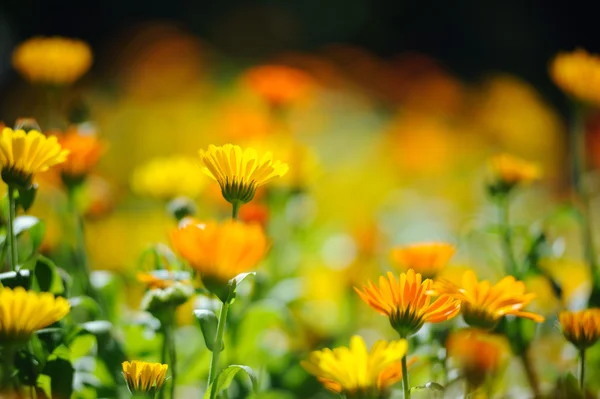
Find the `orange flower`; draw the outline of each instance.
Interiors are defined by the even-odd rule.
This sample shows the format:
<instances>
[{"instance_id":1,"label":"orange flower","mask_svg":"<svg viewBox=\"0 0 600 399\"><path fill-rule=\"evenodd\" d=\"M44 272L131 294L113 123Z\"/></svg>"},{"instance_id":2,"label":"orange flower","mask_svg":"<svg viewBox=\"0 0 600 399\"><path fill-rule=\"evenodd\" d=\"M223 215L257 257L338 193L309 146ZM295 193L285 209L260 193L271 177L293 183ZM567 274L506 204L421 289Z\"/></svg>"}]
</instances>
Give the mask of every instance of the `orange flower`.
<instances>
[{"instance_id":1,"label":"orange flower","mask_svg":"<svg viewBox=\"0 0 600 399\"><path fill-rule=\"evenodd\" d=\"M553 60L550 66L550 75L555 84L568 94L581 101L600 104L600 56L593 54L589 54L585 49L578 49L570 53L563 52L558 54Z\"/></svg>"},{"instance_id":2,"label":"orange flower","mask_svg":"<svg viewBox=\"0 0 600 399\"><path fill-rule=\"evenodd\" d=\"M493 174L498 183L502 184L510 188L521 183L526 184L535 181L541 177L541 172L538 165L508 154L503 154L493 157L490 161L490 167Z\"/></svg>"},{"instance_id":3,"label":"orange flower","mask_svg":"<svg viewBox=\"0 0 600 399\"><path fill-rule=\"evenodd\" d=\"M287 105L306 96L313 85L313 79L303 71L290 67L278 65L265 65L253 68L247 71L243 79L248 86L272 105L277 106Z\"/></svg>"},{"instance_id":4,"label":"orange flower","mask_svg":"<svg viewBox=\"0 0 600 399\"><path fill-rule=\"evenodd\" d=\"M486 329L493 329L504 315L512 315L530 319L537 322L543 322L545 318L537 314L522 311L536 296L532 293L525 293L525 284L511 276L504 277L501 281L494 285L487 281L478 281L474 271L468 271L463 274L462 284L458 286L446 280L437 280L429 294L448 295L457 300L462 301L462 312L465 322L471 326Z\"/></svg>"},{"instance_id":5,"label":"orange flower","mask_svg":"<svg viewBox=\"0 0 600 399\"><path fill-rule=\"evenodd\" d=\"M369 281L368 285L363 286L363 290L355 289L363 301L380 313L389 317L392 327L404 338L418 332L425 322L436 323L448 320L456 316L460 310L460 301L446 295L442 295L435 300L426 293L432 288L433 281L429 279L422 280L422 275L411 269L405 273L401 273L398 281L391 272L387 272L387 278L382 275L379 279L379 288Z\"/></svg>"},{"instance_id":6,"label":"orange flower","mask_svg":"<svg viewBox=\"0 0 600 399\"><path fill-rule=\"evenodd\" d=\"M80 180L90 173L96 165L106 148L104 144L97 138L95 134L82 134L75 128L70 128L66 133L57 135L58 141L63 148L69 151L67 159L59 168L63 177L69 180Z\"/></svg>"},{"instance_id":7,"label":"orange flower","mask_svg":"<svg viewBox=\"0 0 600 399\"><path fill-rule=\"evenodd\" d=\"M568 311L564 311L559 314L559 320L565 338L574 345L581 350L585 349L595 344L600 337L600 309L595 308L574 312Z\"/></svg>"},{"instance_id":8,"label":"orange flower","mask_svg":"<svg viewBox=\"0 0 600 399\"><path fill-rule=\"evenodd\" d=\"M457 249L451 244L440 242L432 242L428 243L420 243L392 249L391 254L391 261L402 270L412 269L426 277L433 278L440 270L446 266Z\"/></svg>"}]
</instances>

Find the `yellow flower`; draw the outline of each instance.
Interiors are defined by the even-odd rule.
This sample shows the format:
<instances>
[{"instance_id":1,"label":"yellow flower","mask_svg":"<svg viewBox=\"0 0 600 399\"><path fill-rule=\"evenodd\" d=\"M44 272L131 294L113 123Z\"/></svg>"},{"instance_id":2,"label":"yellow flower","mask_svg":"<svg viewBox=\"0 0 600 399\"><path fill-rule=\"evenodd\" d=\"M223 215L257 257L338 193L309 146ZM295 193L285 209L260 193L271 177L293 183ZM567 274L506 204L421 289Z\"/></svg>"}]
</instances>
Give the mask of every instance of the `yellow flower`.
<instances>
[{"instance_id":1,"label":"yellow flower","mask_svg":"<svg viewBox=\"0 0 600 399\"><path fill-rule=\"evenodd\" d=\"M288 166L280 161L273 161L273 155L268 151L261 159L254 148L243 149L237 145L227 144L220 147L210 145L207 151L200 150L201 163L205 168L205 172L219 183L224 199L233 204L243 204L252 200L257 188L267 183L274 178L282 176L288 171Z\"/></svg>"},{"instance_id":2,"label":"yellow flower","mask_svg":"<svg viewBox=\"0 0 600 399\"><path fill-rule=\"evenodd\" d=\"M173 157L156 158L137 168L134 172L131 179L131 186L133 191L139 195L150 197L163 200L171 200L177 197L183 196L191 198L198 197L206 185L206 179L202 176L200 167L194 158L182 156L171 156Z\"/></svg>"},{"instance_id":3,"label":"yellow flower","mask_svg":"<svg viewBox=\"0 0 600 399\"><path fill-rule=\"evenodd\" d=\"M508 154L503 154L493 157L490 161L490 168L495 180L494 184L501 189L508 190L518 184L525 184L533 182L541 177L541 171L538 165Z\"/></svg>"},{"instance_id":4,"label":"yellow flower","mask_svg":"<svg viewBox=\"0 0 600 399\"><path fill-rule=\"evenodd\" d=\"M589 54L585 49L578 49L570 53L564 52L557 54L551 63L550 68L550 75L555 84L561 88L566 93L581 101L591 103L600 104L600 56Z\"/></svg>"},{"instance_id":5,"label":"yellow flower","mask_svg":"<svg viewBox=\"0 0 600 399\"><path fill-rule=\"evenodd\" d=\"M84 41L59 37L34 37L20 44L13 52L12 61L14 68L30 82L37 83L58 85L71 84L84 74L90 67L92 63L92 53L90 48Z\"/></svg>"},{"instance_id":6,"label":"yellow flower","mask_svg":"<svg viewBox=\"0 0 600 399\"><path fill-rule=\"evenodd\" d=\"M401 360L407 353L407 343L405 339L389 342L377 340L369 352L361 336L352 336L349 347L339 347L332 350L327 348L312 352L306 361L301 362L302 366L310 373L317 377L326 388L334 392L344 394L348 399L369 398L382 398L387 397L388 388L401 379L401 374L399 364Z\"/></svg>"},{"instance_id":7,"label":"yellow flower","mask_svg":"<svg viewBox=\"0 0 600 399\"><path fill-rule=\"evenodd\" d=\"M509 358L510 346L505 337L488 333L484 331L473 329L463 329L450 335L446 345L449 357L456 361L463 374L470 384L476 387L480 386L488 376L493 376Z\"/></svg>"},{"instance_id":8,"label":"yellow flower","mask_svg":"<svg viewBox=\"0 0 600 399\"><path fill-rule=\"evenodd\" d=\"M411 269L405 273L401 273L398 281L391 272L387 272L387 277L379 276L379 288L369 281L368 285L363 286L363 290L355 289L363 301L375 310L384 315L388 316L392 326L403 338L418 332L425 323L439 323L455 317L460 312L460 301L454 299L447 295L442 295L434 300L430 295L426 294L432 287L433 281L429 279L422 280L422 275Z\"/></svg>"},{"instance_id":9,"label":"yellow flower","mask_svg":"<svg viewBox=\"0 0 600 399\"><path fill-rule=\"evenodd\" d=\"M32 334L38 330L42 329L60 320L70 312L70 305L68 301L61 297L56 297L48 292L38 293L31 291L26 291L23 287L11 288L0 288L0 342L26 342Z\"/></svg>"},{"instance_id":10,"label":"yellow flower","mask_svg":"<svg viewBox=\"0 0 600 399\"><path fill-rule=\"evenodd\" d=\"M583 350L595 344L600 337L600 309L595 308L579 311L564 311L559 314L559 319L563 333L566 339L579 349Z\"/></svg>"},{"instance_id":11,"label":"yellow flower","mask_svg":"<svg viewBox=\"0 0 600 399\"><path fill-rule=\"evenodd\" d=\"M129 389L132 394L141 394L148 393L153 395L162 388L166 380L166 376L168 369L168 365L159 363L151 363L140 361L134 361L130 362L126 361L122 363L123 374Z\"/></svg>"},{"instance_id":12,"label":"yellow flower","mask_svg":"<svg viewBox=\"0 0 600 399\"><path fill-rule=\"evenodd\" d=\"M430 292L439 295L448 295L461 302L462 314L466 323L472 326L487 329L493 329L504 315L512 315L530 319L537 322L543 322L545 318L537 314L522 311L536 296L532 293L526 293L524 283L516 280L513 276L507 276L493 286L488 280L479 282L473 270L463 273L462 284L458 286L446 280L437 280Z\"/></svg>"},{"instance_id":13,"label":"yellow flower","mask_svg":"<svg viewBox=\"0 0 600 399\"><path fill-rule=\"evenodd\" d=\"M246 224L231 220L221 223L213 221L202 223L195 220L184 219L176 230L172 231L170 236L173 246L180 254L200 274L207 289L214 293L221 299L227 294L221 291L229 280L242 273L252 271L258 263L266 254L268 244L267 239L261 227L257 224Z\"/></svg>"},{"instance_id":14,"label":"yellow flower","mask_svg":"<svg viewBox=\"0 0 600 399\"><path fill-rule=\"evenodd\" d=\"M83 134L79 132L75 128L71 128L66 133L57 135L58 143L65 149L70 152L66 160L59 168L64 180L69 181L79 181L89 174L96 165L105 150L105 145L97 138L95 134Z\"/></svg>"},{"instance_id":15,"label":"yellow flower","mask_svg":"<svg viewBox=\"0 0 600 399\"><path fill-rule=\"evenodd\" d=\"M447 265L456 250L454 246L450 244L441 242L430 242L426 243L420 243L392 249L391 254L391 261L402 270L412 269L426 277L431 278L435 277L438 272Z\"/></svg>"},{"instance_id":16,"label":"yellow flower","mask_svg":"<svg viewBox=\"0 0 600 399\"><path fill-rule=\"evenodd\" d=\"M272 105L277 106L285 105L303 98L307 95L314 84L313 79L306 73L298 69L290 67L278 65L265 65L250 69L245 75L243 79L248 86Z\"/></svg>"},{"instance_id":17,"label":"yellow flower","mask_svg":"<svg viewBox=\"0 0 600 399\"><path fill-rule=\"evenodd\" d=\"M37 131L33 130L26 132L22 130L18 130L14 131L9 128L4 128L0 140L0 165L2 168L1 174L3 181L10 185L29 186L34 173L47 171L51 166L61 163L65 161L69 152L63 149L57 141L57 137L47 137Z\"/></svg>"}]
</instances>

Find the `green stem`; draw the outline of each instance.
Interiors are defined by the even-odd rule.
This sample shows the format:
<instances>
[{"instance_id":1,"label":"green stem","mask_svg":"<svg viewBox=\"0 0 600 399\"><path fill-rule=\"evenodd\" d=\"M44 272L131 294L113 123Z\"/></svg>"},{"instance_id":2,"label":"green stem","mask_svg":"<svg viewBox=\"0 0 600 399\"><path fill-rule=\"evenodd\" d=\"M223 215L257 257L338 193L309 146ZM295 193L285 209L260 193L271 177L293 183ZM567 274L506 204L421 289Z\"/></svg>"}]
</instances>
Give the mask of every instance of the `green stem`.
<instances>
[{"instance_id":1,"label":"green stem","mask_svg":"<svg viewBox=\"0 0 600 399\"><path fill-rule=\"evenodd\" d=\"M539 385L537 374L534 369L529 356L528 351L528 347L525 347L519 355L523 365L530 386L533 392L534 398L538 398L540 396ZM521 333L519 332L519 338ZM518 330L520 331L520 326Z\"/></svg>"},{"instance_id":2,"label":"green stem","mask_svg":"<svg viewBox=\"0 0 600 399\"><path fill-rule=\"evenodd\" d=\"M210 365L208 383L208 388L213 383L216 378L218 371L219 359L221 351L227 318L227 316L230 304L228 301L223 302L218 322L217 332L213 346L212 356ZM214 389L211 393L211 399L215 397L216 392Z\"/></svg>"},{"instance_id":3,"label":"green stem","mask_svg":"<svg viewBox=\"0 0 600 399\"><path fill-rule=\"evenodd\" d=\"M9 249L8 254L8 260L10 267L11 271L16 271L18 263L18 254L16 238L14 231L14 227L16 216L16 210L15 189L12 185L8 185L8 205L9 207L7 229L7 237Z\"/></svg>"},{"instance_id":4,"label":"green stem","mask_svg":"<svg viewBox=\"0 0 600 399\"><path fill-rule=\"evenodd\" d=\"M238 217L239 210L242 204L238 201L233 201L232 204L232 219L237 221Z\"/></svg>"},{"instance_id":5,"label":"green stem","mask_svg":"<svg viewBox=\"0 0 600 399\"><path fill-rule=\"evenodd\" d=\"M168 334L166 330L168 327L165 325L163 325L162 328L163 335L163 339L161 353L161 363L164 364L168 364L168 357L167 359L168 353L169 344L168 337L169 339ZM166 389L160 389L159 394L158 392L159 398L160 399L164 399Z\"/></svg>"},{"instance_id":6,"label":"green stem","mask_svg":"<svg viewBox=\"0 0 600 399\"><path fill-rule=\"evenodd\" d=\"M585 382L585 349L581 349L583 350L580 350L580 362L579 377L580 387L583 392L584 390Z\"/></svg>"},{"instance_id":7,"label":"green stem","mask_svg":"<svg viewBox=\"0 0 600 399\"><path fill-rule=\"evenodd\" d=\"M9 392L12 387L12 383L13 367L15 351L11 345L5 345L2 349L2 357L0 361L1 368L0 371L1 372L0 379L0 393L5 392Z\"/></svg>"},{"instance_id":8,"label":"green stem","mask_svg":"<svg viewBox=\"0 0 600 399\"><path fill-rule=\"evenodd\" d=\"M176 399L175 392L176 387L177 369L177 363L175 342L175 338L174 334L175 326L174 314L175 310L174 309L169 318L168 324L165 328L165 337L167 342L168 348L171 373L170 399Z\"/></svg>"},{"instance_id":9,"label":"green stem","mask_svg":"<svg viewBox=\"0 0 600 399\"><path fill-rule=\"evenodd\" d=\"M512 233L510 225L510 197L508 193L500 199L500 203L498 204L499 210L499 220L501 228L503 251L505 256L506 270L507 274L518 278L517 274L519 274L518 266L513 252Z\"/></svg>"},{"instance_id":10,"label":"green stem","mask_svg":"<svg viewBox=\"0 0 600 399\"><path fill-rule=\"evenodd\" d=\"M73 229L75 237L75 267L77 268L76 272L79 276L78 280L81 285L82 293L90 296L95 299L97 299L91 288L89 264L85 248L85 239L83 221L77 208L76 197L77 186L68 186L67 191L68 207L72 216L73 224Z\"/></svg>"},{"instance_id":11,"label":"green stem","mask_svg":"<svg viewBox=\"0 0 600 399\"><path fill-rule=\"evenodd\" d=\"M408 375L407 358L406 354L402 359L401 361L402 367L402 383L404 394L404 399L410 399L411 394L410 393L410 389Z\"/></svg>"}]
</instances>

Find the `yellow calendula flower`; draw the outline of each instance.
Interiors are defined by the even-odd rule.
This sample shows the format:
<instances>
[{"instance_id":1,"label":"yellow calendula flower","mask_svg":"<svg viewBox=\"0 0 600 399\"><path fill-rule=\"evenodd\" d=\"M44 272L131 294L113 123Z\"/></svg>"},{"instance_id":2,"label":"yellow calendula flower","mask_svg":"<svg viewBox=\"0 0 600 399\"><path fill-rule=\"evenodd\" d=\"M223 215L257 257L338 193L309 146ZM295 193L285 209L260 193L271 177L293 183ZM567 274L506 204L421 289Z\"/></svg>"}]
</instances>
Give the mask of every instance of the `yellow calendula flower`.
<instances>
[{"instance_id":1,"label":"yellow calendula flower","mask_svg":"<svg viewBox=\"0 0 600 399\"><path fill-rule=\"evenodd\" d=\"M61 297L56 297L50 293L39 293L32 291L26 291L23 287L18 287L13 289L7 288L0 288L0 342L26 342L34 332L44 328L60 320L68 314L70 310L70 305L68 301Z\"/></svg>"},{"instance_id":2,"label":"yellow calendula flower","mask_svg":"<svg viewBox=\"0 0 600 399\"><path fill-rule=\"evenodd\" d=\"M413 269L415 272L419 273L428 278L432 278L436 276L439 271L447 265L450 259L454 254L456 249L453 245L442 242L429 242L425 243L419 243L406 246L393 248L389 254L394 265L403 270Z\"/></svg>"},{"instance_id":3,"label":"yellow calendula flower","mask_svg":"<svg viewBox=\"0 0 600 399\"><path fill-rule=\"evenodd\" d=\"M388 397L388 389L402 378L400 361L407 354L407 341L403 339L396 341L377 341L369 352L361 336L352 336L349 347L339 347L332 350L328 348L312 352L307 359L301 363L307 371L317 377L320 382L328 389L334 392L343 394L349 399L382 399Z\"/></svg>"},{"instance_id":4,"label":"yellow calendula flower","mask_svg":"<svg viewBox=\"0 0 600 399\"><path fill-rule=\"evenodd\" d=\"M541 170L537 164L521 159L508 154L501 154L494 157L490 160L489 165L494 180L489 188L502 192L507 192L515 186L519 184L527 184L539 179L541 176Z\"/></svg>"},{"instance_id":5,"label":"yellow calendula flower","mask_svg":"<svg viewBox=\"0 0 600 399\"><path fill-rule=\"evenodd\" d=\"M380 275L378 287L369 281L368 285L363 286L362 291L356 288L355 290L363 301L376 311L388 317L393 328L403 337L407 337L419 331L425 323L439 323L455 317L460 311L460 301L446 295L440 295L436 300L426 293L432 288L433 283L431 279L422 279L422 275L411 269L405 273L401 273L398 281L390 271L386 277Z\"/></svg>"},{"instance_id":6,"label":"yellow calendula flower","mask_svg":"<svg viewBox=\"0 0 600 399\"><path fill-rule=\"evenodd\" d=\"M90 67L92 63L92 52L88 44L80 40L58 37L34 37L20 44L13 52L12 61L14 67L24 78L33 83L60 85L71 84L82 76Z\"/></svg>"},{"instance_id":7,"label":"yellow calendula flower","mask_svg":"<svg viewBox=\"0 0 600 399\"><path fill-rule=\"evenodd\" d=\"M184 219L176 230L172 231L170 236L173 246L179 253L201 276L205 286L223 300L226 293L220 292L229 280L242 273L252 271L267 252L268 242L262 228L257 224L247 224L232 220L220 223L213 221L202 223L196 220Z\"/></svg>"},{"instance_id":8,"label":"yellow calendula flower","mask_svg":"<svg viewBox=\"0 0 600 399\"><path fill-rule=\"evenodd\" d=\"M564 92L578 100L595 104L600 104L600 56L588 53L586 50L580 48L572 52L561 52L553 59L550 65L550 75L555 84L563 90Z\"/></svg>"},{"instance_id":9,"label":"yellow calendula flower","mask_svg":"<svg viewBox=\"0 0 600 399\"><path fill-rule=\"evenodd\" d=\"M206 186L206 179L202 176L200 168L196 159L194 158L182 156L173 156L171 157L165 157L155 158L137 168L134 172L131 179L131 188L137 195L146 196L167 201L179 197L197 198L202 191Z\"/></svg>"},{"instance_id":10,"label":"yellow calendula flower","mask_svg":"<svg viewBox=\"0 0 600 399\"><path fill-rule=\"evenodd\" d=\"M281 162L273 160L273 156L269 151L260 158L254 148L243 149L237 145L227 144L220 147L210 145L207 151L200 150L200 158L207 174L219 183L224 198L235 206L247 203L253 199L257 188L267 183L274 178L282 176L288 171L288 165Z\"/></svg>"},{"instance_id":11,"label":"yellow calendula flower","mask_svg":"<svg viewBox=\"0 0 600 399\"><path fill-rule=\"evenodd\" d=\"M503 336L487 333L486 331L474 329L463 329L451 334L448 339L446 346L448 355L457 365L466 379L472 386L477 387L483 384L486 378L491 377L499 371L509 358L511 349L507 339Z\"/></svg>"},{"instance_id":12,"label":"yellow calendula flower","mask_svg":"<svg viewBox=\"0 0 600 399\"><path fill-rule=\"evenodd\" d=\"M28 132L21 130L14 131L9 128L3 128L0 140L0 165L2 169L1 174L3 181L10 185L26 187L30 185L32 178L35 173L47 171L51 166L61 163L65 161L69 152L61 147L56 137L47 137L38 131L32 130Z\"/></svg>"},{"instance_id":13,"label":"yellow calendula flower","mask_svg":"<svg viewBox=\"0 0 600 399\"><path fill-rule=\"evenodd\" d=\"M446 280L437 280L429 294L447 295L462 302L461 311L465 322L472 326L490 330L496 327L501 318L507 315L511 315L530 319L536 322L543 322L545 318L537 314L522 311L535 298L535 294L525 292L525 284L511 276L507 276L493 286L488 280L478 281L474 271L468 271L463 274L461 286L456 285Z\"/></svg>"},{"instance_id":14,"label":"yellow calendula flower","mask_svg":"<svg viewBox=\"0 0 600 399\"><path fill-rule=\"evenodd\" d=\"M67 159L59 167L62 177L65 182L75 182L80 181L88 175L96 165L106 148L105 144L101 142L95 134L83 134L73 128L64 133L56 136L60 145L69 152Z\"/></svg>"},{"instance_id":15,"label":"yellow calendula flower","mask_svg":"<svg viewBox=\"0 0 600 399\"><path fill-rule=\"evenodd\" d=\"M168 369L168 364L152 363L135 360L131 362L126 361L122 363L123 375L129 389L132 394L148 394L153 395L161 389L165 383Z\"/></svg>"},{"instance_id":16,"label":"yellow calendula flower","mask_svg":"<svg viewBox=\"0 0 600 399\"><path fill-rule=\"evenodd\" d=\"M559 314L559 319L562 331L566 339L579 349L584 350L596 343L600 337L600 309L595 308L579 311L564 311Z\"/></svg>"}]
</instances>

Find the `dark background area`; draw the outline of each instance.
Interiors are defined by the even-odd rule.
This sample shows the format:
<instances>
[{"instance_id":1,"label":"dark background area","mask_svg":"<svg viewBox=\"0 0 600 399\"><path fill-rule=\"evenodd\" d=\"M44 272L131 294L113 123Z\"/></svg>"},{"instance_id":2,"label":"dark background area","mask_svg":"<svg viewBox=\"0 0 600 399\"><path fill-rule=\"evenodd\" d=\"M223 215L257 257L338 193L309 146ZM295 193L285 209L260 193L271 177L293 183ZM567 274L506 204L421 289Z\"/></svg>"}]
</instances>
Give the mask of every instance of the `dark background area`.
<instances>
[{"instance_id":1,"label":"dark background area","mask_svg":"<svg viewBox=\"0 0 600 399\"><path fill-rule=\"evenodd\" d=\"M518 75L533 84L560 109L565 110L564 98L551 83L546 72L548 62L556 52L581 46L592 52L600 51L598 20L600 7L597 1L568 1L516 0L493 1L467 0L445 1L359 0L319 0L275 1L222 0L214 1L184 0L157 0L135 1L111 0L96 1L74 0L2 0L0 7L0 85L4 85L16 76L10 67L10 53L15 44L34 35L60 35L84 39L92 45L98 60L103 60L102 48L107 42L116 40L126 30L143 21L174 21L183 28L195 33L210 45L227 56L250 60L263 60L282 51L311 51L332 43L347 43L361 46L383 57L390 57L406 51L417 51L433 56L452 72L469 81L491 71L501 71ZM102 68L102 61L98 61L94 68Z\"/></svg>"}]
</instances>

